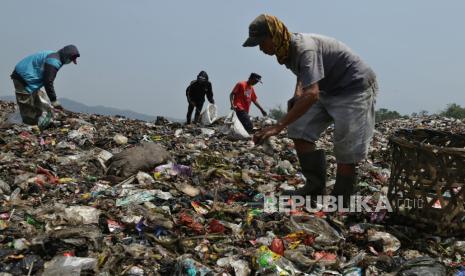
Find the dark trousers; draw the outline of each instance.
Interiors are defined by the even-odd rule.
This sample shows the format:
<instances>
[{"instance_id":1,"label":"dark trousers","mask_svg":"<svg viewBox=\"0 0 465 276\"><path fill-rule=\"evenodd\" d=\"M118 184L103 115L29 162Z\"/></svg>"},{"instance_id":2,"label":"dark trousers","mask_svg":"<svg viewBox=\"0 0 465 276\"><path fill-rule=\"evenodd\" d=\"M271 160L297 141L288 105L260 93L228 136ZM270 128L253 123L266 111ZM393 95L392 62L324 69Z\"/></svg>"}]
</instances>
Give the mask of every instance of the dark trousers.
<instances>
[{"instance_id":1,"label":"dark trousers","mask_svg":"<svg viewBox=\"0 0 465 276\"><path fill-rule=\"evenodd\" d=\"M190 124L191 120L192 113L195 107L195 109L196 109L194 117L194 123L198 123L200 118L200 114L202 110L204 103L205 102L194 102L194 104L189 103L188 108L187 114L187 118L186 123Z\"/></svg>"},{"instance_id":2,"label":"dark trousers","mask_svg":"<svg viewBox=\"0 0 465 276\"><path fill-rule=\"evenodd\" d=\"M250 119L250 117L248 113L246 111L242 110L236 110L236 114L238 118L247 132L251 133L253 130L253 125Z\"/></svg>"}]
</instances>

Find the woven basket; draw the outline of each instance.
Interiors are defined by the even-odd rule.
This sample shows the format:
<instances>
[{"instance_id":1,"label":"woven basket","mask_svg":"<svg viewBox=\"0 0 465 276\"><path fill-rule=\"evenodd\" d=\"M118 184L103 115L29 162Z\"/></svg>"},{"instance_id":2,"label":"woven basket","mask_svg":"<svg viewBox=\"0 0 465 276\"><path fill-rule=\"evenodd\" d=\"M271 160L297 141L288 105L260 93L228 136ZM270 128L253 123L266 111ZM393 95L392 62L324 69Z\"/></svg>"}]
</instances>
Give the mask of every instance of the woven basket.
<instances>
[{"instance_id":1,"label":"woven basket","mask_svg":"<svg viewBox=\"0 0 465 276\"><path fill-rule=\"evenodd\" d=\"M388 194L389 200L396 214L393 217L415 225L418 228L444 236L465 234L465 213L464 209L465 187L465 136L445 132L422 129L407 130L403 129L390 137L389 141L392 152L392 166Z\"/></svg>"}]
</instances>

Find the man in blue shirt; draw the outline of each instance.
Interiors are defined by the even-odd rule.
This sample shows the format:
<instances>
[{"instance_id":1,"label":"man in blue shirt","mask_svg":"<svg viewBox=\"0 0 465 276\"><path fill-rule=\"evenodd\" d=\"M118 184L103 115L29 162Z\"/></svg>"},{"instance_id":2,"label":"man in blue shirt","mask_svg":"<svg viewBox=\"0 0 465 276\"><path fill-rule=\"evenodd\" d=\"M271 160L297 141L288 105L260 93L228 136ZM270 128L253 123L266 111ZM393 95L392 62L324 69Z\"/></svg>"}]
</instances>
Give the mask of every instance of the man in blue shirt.
<instances>
[{"instance_id":1,"label":"man in blue shirt","mask_svg":"<svg viewBox=\"0 0 465 276\"><path fill-rule=\"evenodd\" d=\"M81 56L76 46L72 45L68 45L58 51L42 51L27 57L22 60L16 65L11 77L14 84L17 102L23 122L32 125L39 125L39 128L44 129L49 125L52 115L52 108L63 109L57 99L53 83L60 68L64 65L72 62L77 64L77 58ZM40 89L45 86L46 94Z\"/></svg>"}]
</instances>

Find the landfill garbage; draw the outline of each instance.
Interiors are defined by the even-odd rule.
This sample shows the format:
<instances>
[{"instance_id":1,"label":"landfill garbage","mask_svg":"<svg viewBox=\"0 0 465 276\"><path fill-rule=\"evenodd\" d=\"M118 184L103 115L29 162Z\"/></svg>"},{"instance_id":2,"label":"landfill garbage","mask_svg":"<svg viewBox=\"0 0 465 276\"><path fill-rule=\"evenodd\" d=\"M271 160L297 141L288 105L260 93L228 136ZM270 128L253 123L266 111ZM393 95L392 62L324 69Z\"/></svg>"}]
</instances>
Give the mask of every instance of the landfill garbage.
<instances>
[{"instance_id":1,"label":"landfill garbage","mask_svg":"<svg viewBox=\"0 0 465 276\"><path fill-rule=\"evenodd\" d=\"M7 183L0 179L0 194L10 194L11 192L10 186Z\"/></svg>"},{"instance_id":2,"label":"landfill garbage","mask_svg":"<svg viewBox=\"0 0 465 276\"><path fill-rule=\"evenodd\" d=\"M396 237L389 233L383 232L374 231L370 231L368 234L368 241L371 242L377 242L375 241L381 240L383 245L383 251L386 252L393 253L397 251L401 246L400 242Z\"/></svg>"},{"instance_id":3,"label":"landfill garbage","mask_svg":"<svg viewBox=\"0 0 465 276\"><path fill-rule=\"evenodd\" d=\"M114 141L119 145L123 145L128 143L128 138L120 134L116 134L113 138Z\"/></svg>"},{"instance_id":4,"label":"landfill garbage","mask_svg":"<svg viewBox=\"0 0 465 276\"><path fill-rule=\"evenodd\" d=\"M201 117L201 123L206 126L208 126L214 123L218 118L217 110L217 106L214 104L209 103L206 108L205 111L204 109L200 115Z\"/></svg>"},{"instance_id":5,"label":"landfill garbage","mask_svg":"<svg viewBox=\"0 0 465 276\"><path fill-rule=\"evenodd\" d=\"M97 224L101 211L93 207L89 206L72 206L65 208L65 212L64 212L67 220L75 220L79 221L83 224Z\"/></svg>"},{"instance_id":6,"label":"landfill garbage","mask_svg":"<svg viewBox=\"0 0 465 276\"><path fill-rule=\"evenodd\" d=\"M59 276L63 275L78 276L85 272L96 272L97 260L94 258L88 258L68 256L58 256L50 261L44 264L44 271L42 275L47 276Z\"/></svg>"},{"instance_id":7,"label":"landfill garbage","mask_svg":"<svg viewBox=\"0 0 465 276\"><path fill-rule=\"evenodd\" d=\"M189 255L183 255L178 258L176 265L175 270L173 275L180 276L188 275L203 276L212 275L212 273L211 269L205 266L200 263L189 257Z\"/></svg>"},{"instance_id":8,"label":"landfill garbage","mask_svg":"<svg viewBox=\"0 0 465 276\"><path fill-rule=\"evenodd\" d=\"M208 137L210 137L214 135L215 134L215 130L213 129L203 128L199 129L201 130L202 135L204 135Z\"/></svg>"},{"instance_id":9,"label":"landfill garbage","mask_svg":"<svg viewBox=\"0 0 465 276\"><path fill-rule=\"evenodd\" d=\"M160 176L161 175L165 174L173 176L177 175L186 176L191 176L192 174L192 169L188 166L177 164L170 163L163 165L157 166L154 170L155 173Z\"/></svg>"},{"instance_id":10,"label":"landfill garbage","mask_svg":"<svg viewBox=\"0 0 465 276\"><path fill-rule=\"evenodd\" d=\"M324 245L334 245L338 243L345 238L339 233L327 222L323 219L315 216L291 216L291 226L294 231L302 230L308 234L316 235L315 242Z\"/></svg>"},{"instance_id":11,"label":"landfill garbage","mask_svg":"<svg viewBox=\"0 0 465 276\"><path fill-rule=\"evenodd\" d=\"M14 123L3 128L0 134L0 246L0 273L7 275L136 275L252 275L260 274L303 275L382 275L397 273L401 275L422 275L428 270L440 275L454 275L463 271L465 249L463 237L439 237L392 220L390 212L360 212L351 214L314 212L304 209L292 214L265 210L264 201L271 192L277 195L288 187L296 188L305 183L292 141L283 133L270 139L262 146L255 146L250 138L237 139L229 132L223 135L224 125L221 118L207 128L185 126L160 118L154 123L115 117L65 112L54 115L61 125L41 130L33 126ZM367 160L359 164L359 181L356 192L360 196L372 196L371 205L380 197L386 195L391 172L387 137L399 128L419 127L465 133L465 123L460 120L430 116L381 122L377 124L374 138ZM334 129L330 126L316 143L327 153L328 190L334 186L336 162L333 152L332 136ZM16 111L13 103L0 102L0 117L5 118ZM252 119L258 129L273 123L269 118ZM128 143L118 144L114 139L116 134L126 137Z\"/></svg>"},{"instance_id":12,"label":"landfill garbage","mask_svg":"<svg viewBox=\"0 0 465 276\"><path fill-rule=\"evenodd\" d=\"M234 111L231 111L228 116L224 119L224 126L221 128L221 132L229 137L233 139L246 139L251 137L249 133L247 132Z\"/></svg>"},{"instance_id":13,"label":"landfill garbage","mask_svg":"<svg viewBox=\"0 0 465 276\"><path fill-rule=\"evenodd\" d=\"M402 276L424 275L439 276L447 275L445 266L438 261L428 257L422 257L410 260L403 264L399 271L397 275Z\"/></svg>"},{"instance_id":14,"label":"landfill garbage","mask_svg":"<svg viewBox=\"0 0 465 276\"><path fill-rule=\"evenodd\" d=\"M170 155L161 145L153 143L142 143L142 145L127 149L112 156L107 162L108 170L108 174L118 176L127 177L140 171L147 171L154 168L156 165L164 163L171 159Z\"/></svg>"}]
</instances>

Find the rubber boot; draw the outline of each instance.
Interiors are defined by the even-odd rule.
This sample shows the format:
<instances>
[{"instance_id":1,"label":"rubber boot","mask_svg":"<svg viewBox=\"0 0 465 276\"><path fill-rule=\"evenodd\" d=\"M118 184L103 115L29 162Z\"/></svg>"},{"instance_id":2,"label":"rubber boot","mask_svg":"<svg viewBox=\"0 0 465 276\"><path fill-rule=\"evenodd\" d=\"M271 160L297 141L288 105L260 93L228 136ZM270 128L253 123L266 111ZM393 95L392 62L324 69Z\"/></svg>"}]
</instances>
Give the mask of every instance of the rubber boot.
<instances>
[{"instance_id":1,"label":"rubber boot","mask_svg":"<svg viewBox=\"0 0 465 276\"><path fill-rule=\"evenodd\" d=\"M334 196L343 196L343 207L347 208L348 207L350 206L350 196L353 195L354 190L357 178L356 172L352 175L348 176L344 175L338 173L336 176L336 181L335 186L332 192L333 197Z\"/></svg>"},{"instance_id":2,"label":"rubber boot","mask_svg":"<svg viewBox=\"0 0 465 276\"><path fill-rule=\"evenodd\" d=\"M302 154L298 154L299 161L302 169L302 174L305 176L306 180L305 186L301 188L294 191L284 191L282 195L287 195L291 196L295 195L304 196L311 196L316 200L316 196L323 195L325 190L326 184L326 161L325 154L323 150L319 149L312 152Z\"/></svg>"}]
</instances>

